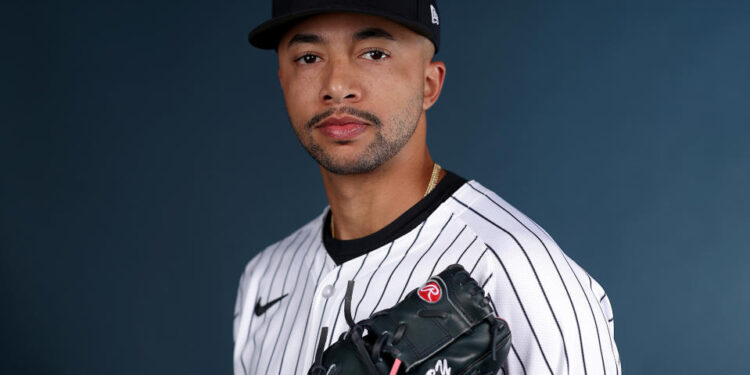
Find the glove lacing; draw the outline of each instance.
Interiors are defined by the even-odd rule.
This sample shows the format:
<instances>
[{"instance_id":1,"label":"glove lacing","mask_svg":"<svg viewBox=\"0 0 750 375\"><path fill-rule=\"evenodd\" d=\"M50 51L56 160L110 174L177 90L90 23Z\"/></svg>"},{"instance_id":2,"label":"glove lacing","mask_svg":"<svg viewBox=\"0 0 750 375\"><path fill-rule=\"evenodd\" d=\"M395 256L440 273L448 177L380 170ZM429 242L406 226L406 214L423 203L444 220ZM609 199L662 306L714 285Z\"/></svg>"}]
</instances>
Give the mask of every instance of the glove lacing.
<instances>
[{"instance_id":1,"label":"glove lacing","mask_svg":"<svg viewBox=\"0 0 750 375\"><path fill-rule=\"evenodd\" d=\"M328 327L322 327L320 336L316 351L315 359L311 368L308 372L308 375L326 375L327 370L322 364L322 355L324 348L328 331ZM338 369L334 369L329 375L333 375L338 373Z\"/></svg>"}]
</instances>

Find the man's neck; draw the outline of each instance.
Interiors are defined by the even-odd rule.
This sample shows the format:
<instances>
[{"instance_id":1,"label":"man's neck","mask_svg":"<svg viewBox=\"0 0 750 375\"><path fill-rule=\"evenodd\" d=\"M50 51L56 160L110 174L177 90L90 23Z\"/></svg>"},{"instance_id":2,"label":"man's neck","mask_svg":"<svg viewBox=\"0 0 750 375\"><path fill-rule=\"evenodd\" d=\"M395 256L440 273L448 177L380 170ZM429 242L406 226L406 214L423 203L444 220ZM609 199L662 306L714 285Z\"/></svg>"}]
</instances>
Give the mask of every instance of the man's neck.
<instances>
[{"instance_id":1,"label":"man's neck","mask_svg":"<svg viewBox=\"0 0 750 375\"><path fill-rule=\"evenodd\" d=\"M423 198L432 174L434 163L426 149L416 160L399 160L399 155L370 173L353 175L336 175L321 168L323 180L331 209L335 231L334 238L344 240L360 238L378 231L390 223ZM439 177L444 175L444 170Z\"/></svg>"}]
</instances>

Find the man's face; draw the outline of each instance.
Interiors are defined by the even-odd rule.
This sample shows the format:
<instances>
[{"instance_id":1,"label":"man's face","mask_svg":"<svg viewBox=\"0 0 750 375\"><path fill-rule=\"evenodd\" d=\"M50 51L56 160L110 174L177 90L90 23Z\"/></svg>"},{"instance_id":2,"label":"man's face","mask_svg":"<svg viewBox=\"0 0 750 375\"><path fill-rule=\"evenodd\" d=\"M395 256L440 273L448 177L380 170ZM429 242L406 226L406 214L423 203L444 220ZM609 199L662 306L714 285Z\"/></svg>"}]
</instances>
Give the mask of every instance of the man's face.
<instances>
[{"instance_id":1,"label":"man's face","mask_svg":"<svg viewBox=\"0 0 750 375\"><path fill-rule=\"evenodd\" d=\"M354 174L372 171L395 156L409 141L424 111L433 102L425 99L425 76L434 49L429 40L396 23L376 16L348 13L318 15L304 20L287 32L278 45L279 75L290 120L297 137L308 152L322 167L335 174Z\"/></svg>"}]
</instances>

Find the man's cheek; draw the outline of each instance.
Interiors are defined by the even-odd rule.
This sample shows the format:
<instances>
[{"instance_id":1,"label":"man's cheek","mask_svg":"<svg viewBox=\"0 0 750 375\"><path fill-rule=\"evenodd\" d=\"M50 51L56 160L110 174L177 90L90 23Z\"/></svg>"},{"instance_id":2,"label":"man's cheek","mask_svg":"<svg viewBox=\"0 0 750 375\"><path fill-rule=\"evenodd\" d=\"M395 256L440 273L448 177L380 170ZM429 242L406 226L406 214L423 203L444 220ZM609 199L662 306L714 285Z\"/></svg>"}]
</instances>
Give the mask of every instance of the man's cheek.
<instances>
[{"instance_id":1,"label":"man's cheek","mask_svg":"<svg viewBox=\"0 0 750 375\"><path fill-rule=\"evenodd\" d=\"M294 89L290 89L290 91L285 93L285 99L287 110L289 117L295 122L293 123L298 123L303 116L304 110L306 106L305 102L299 97L299 93L294 91Z\"/></svg>"}]
</instances>

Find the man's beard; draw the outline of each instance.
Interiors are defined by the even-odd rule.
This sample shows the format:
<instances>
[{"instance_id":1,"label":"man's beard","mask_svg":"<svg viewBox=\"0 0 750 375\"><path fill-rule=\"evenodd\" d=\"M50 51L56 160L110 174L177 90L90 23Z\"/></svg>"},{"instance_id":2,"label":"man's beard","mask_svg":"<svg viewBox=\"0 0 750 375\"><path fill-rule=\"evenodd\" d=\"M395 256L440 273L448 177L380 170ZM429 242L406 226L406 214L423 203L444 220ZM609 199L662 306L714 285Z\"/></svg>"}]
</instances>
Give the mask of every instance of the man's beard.
<instances>
[{"instance_id":1,"label":"man's beard","mask_svg":"<svg viewBox=\"0 0 750 375\"><path fill-rule=\"evenodd\" d=\"M383 135L383 123L378 117L371 113L351 107L342 107L330 109L314 116L299 131L293 126L300 142L312 158L320 165L331 173L343 175L367 173L373 171L396 155L410 139L416 128L422 110L421 105L423 99L420 97L415 99L404 108L402 112L393 117L389 123L393 128L393 135L387 138ZM368 121L375 129L375 138L355 160L351 161L336 160L333 155L327 152L317 143L313 140L311 132L316 124L334 114L349 114Z\"/></svg>"}]
</instances>

